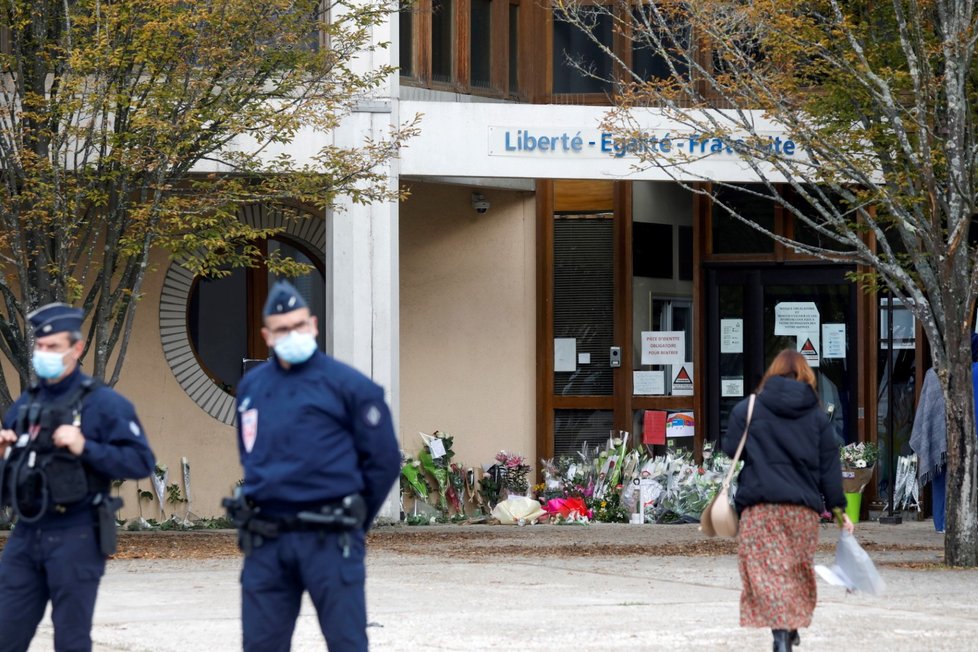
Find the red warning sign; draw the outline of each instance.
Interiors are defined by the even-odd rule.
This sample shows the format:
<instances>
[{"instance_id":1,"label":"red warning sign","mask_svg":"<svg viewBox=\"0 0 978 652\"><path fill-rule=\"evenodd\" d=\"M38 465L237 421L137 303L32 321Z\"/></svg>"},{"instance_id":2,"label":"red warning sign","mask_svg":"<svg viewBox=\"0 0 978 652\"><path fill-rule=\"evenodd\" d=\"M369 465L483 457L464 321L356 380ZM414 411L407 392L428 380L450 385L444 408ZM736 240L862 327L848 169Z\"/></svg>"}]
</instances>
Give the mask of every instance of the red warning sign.
<instances>
[{"instance_id":1,"label":"red warning sign","mask_svg":"<svg viewBox=\"0 0 978 652\"><path fill-rule=\"evenodd\" d=\"M691 362L686 362L682 365L679 365L672 380L672 395L677 396L693 396L693 366Z\"/></svg>"},{"instance_id":2,"label":"red warning sign","mask_svg":"<svg viewBox=\"0 0 978 652\"><path fill-rule=\"evenodd\" d=\"M817 367L819 360L818 352L810 337L804 337L804 340L802 344L799 348L799 352L803 355L810 366ZM799 341L801 341L803 337L799 337Z\"/></svg>"}]
</instances>

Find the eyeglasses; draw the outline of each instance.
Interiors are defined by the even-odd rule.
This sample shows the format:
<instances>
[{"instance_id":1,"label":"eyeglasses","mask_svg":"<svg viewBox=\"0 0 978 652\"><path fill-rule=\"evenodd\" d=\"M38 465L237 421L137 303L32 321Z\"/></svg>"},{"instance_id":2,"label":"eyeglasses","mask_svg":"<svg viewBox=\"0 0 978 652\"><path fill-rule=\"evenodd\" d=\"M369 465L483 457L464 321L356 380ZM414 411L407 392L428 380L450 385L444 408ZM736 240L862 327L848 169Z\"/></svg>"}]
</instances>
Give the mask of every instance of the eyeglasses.
<instances>
[{"instance_id":1,"label":"eyeglasses","mask_svg":"<svg viewBox=\"0 0 978 652\"><path fill-rule=\"evenodd\" d=\"M270 328L269 331L276 338L285 336L294 331L301 333L306 333L310 331L312 325L311 320L306 319L294 324L288 325L282 325L275 328Z\"/></svg>"}]
</instances>

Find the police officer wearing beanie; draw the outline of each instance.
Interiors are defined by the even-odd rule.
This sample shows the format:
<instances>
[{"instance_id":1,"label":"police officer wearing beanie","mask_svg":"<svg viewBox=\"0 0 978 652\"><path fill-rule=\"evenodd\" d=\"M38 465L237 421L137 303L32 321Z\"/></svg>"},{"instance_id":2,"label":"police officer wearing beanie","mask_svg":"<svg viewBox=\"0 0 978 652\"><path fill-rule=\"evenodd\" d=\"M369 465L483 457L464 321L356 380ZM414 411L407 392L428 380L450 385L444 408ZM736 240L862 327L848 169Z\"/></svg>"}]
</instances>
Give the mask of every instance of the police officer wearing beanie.
<instances>
[{"instance_id":1,"label":"police officer wearing beanie","mask_svg":"<svg viewBox=\"0 0 978 652\"><path fill-rule=\"evenodd\" d=\"M367 649L364 583L365 534L399 475L400 455L383 389L361 373L317 350L317 321L296 289L284 280L272 286L263 310L263 337L273 354L270 359L249 371L237 387L238 443L244 478L237 514L230 506L246 556L241 577L243 642L245 651L288 651L304 591L308 591L318 613L319 623L329 650L347 652Z\"/></svg>"},{"instance_id":2,"label":"police officer wearing beanie","mask_svg":"<svg viewBox=\"0 0 978 652\"><path fill-rule=\"evenodd\" d=\"M121 501L110 496L112 479L148 477L155 467L154 457L132 404L116 392L81 372L78 362L85 348L81 332L83 311L61 303L50 303L27 315L34 337L32 364L39 381L20 397L4 415L0 440L0 503L13 508L17 521L0 558L0 652L25 652L50 600L56 651L92 650L91 627L97 591L107 556L114 551L116 526L114 518Z\"/></svg>"}]
</instances>

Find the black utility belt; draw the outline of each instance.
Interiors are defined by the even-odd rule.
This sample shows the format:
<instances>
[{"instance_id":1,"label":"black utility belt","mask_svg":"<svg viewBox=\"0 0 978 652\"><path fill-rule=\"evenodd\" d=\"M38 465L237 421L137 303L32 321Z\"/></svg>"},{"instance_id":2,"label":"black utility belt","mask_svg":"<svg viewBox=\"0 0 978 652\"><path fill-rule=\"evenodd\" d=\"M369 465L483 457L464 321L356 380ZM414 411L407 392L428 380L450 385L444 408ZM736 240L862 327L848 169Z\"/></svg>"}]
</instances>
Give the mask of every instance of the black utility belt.
<instances>
[{"instance_id":1,"label":"black utility belt","mask_svg":"<svg viewBox=\"0 0 978 652\"><path fill-rule=\"evenodd\" d=\"M306 520L298 515L286 517L268 519L266 516L257 516L256 520L261 521L265 521L280 533L292 532L313 531L319 532L323 531L330 532L337 532L350 531L353 527L337 523L324 523Z\"/></svg>"},{"instance_id":2,"label":"black utility belt","mask_svg":"<svg viewBox=\"0 0 978 652\"><path fill-rule=\"evenodd\" d=\"M300 510L293 514L278 516L263 514L260 510L254 515L254 519L262 522L271 531L285 532L296 531L327 531L344 532L363 528L366 515L366 506L361 494L352 494L337 501L331 501L309 509Z\"/></svg>"}]
</instances>

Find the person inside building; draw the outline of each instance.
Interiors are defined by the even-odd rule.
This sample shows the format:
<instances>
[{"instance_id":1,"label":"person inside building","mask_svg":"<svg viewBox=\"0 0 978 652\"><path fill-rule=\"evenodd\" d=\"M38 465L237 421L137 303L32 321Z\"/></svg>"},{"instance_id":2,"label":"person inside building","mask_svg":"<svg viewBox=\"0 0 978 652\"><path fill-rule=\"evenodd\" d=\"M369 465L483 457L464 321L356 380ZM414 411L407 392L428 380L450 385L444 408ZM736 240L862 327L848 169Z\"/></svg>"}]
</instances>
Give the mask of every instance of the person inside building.
<instances>
[{"instance_id":1,"label":"person inside building","mask_svg":"<svg viewBox=\"0 0 978 652\"><path fill-rule=\"evenodd\" d=\"M854 525L842 511L845 507L838 442L828 416L819 401L814 374L801 352L786 348L775 357L757 388L756 400L742 455L744 465L739 475L735 501L740 518L738 557L743 588L740 601L740 626L770 628L773 632L775 652L790 650L801 641L797 630L809 626L817 599L814 566L820 516L824 508L838 512L841 526L851 533ZM732 458L744 433L748 404L748 398L735 405L722 441L722 449Z\"/></svg>"},{"instance_id":2,"label":"person inside building","mask_svg":"<svg viewBox=\"0 0 978 652\"><path fill-rule=\"evenodd\" d=\"M105 568L106 557L115 551L116 513L122 502L109 493L113 479L138 479L150 476L156 463L133 405L121 395L81 372L79 362L86 346L81 333L83 311L59 302L43 306L28 315L34 338L32 365L39 382L22 394L4 416L0 439L0 502L13 510L16 524L0 558L0 652L22 652L27 650L50 600L55 650L92 650L91 629L97 590Z\"/></svg>"},{"instance_id":3,"label":"person inside building","mask_svg":"<svg viewBox=\"0 0 978 652\"><path fill-rule=\"evenodd\" d=\"M936 531L943 534L945 527L946 491L946 464L947 448L946 415L944 396L935 370L931 366L925 374L914 418L910 441L911 448L918 457L918 481L921 488L930 483L931 487L933 524ZM976 405L978 405L978 333L971 333L972 375Z\"/></svg>"},{"instance_id":4,"label":"person inside building","mask_svg":"<svg viewBox=\"0 0 978 652\"><path fill-rule=\"evenodd\" d=\"M400 453L383 389L361 373L318 350L317 321L296 288L284 280L272 286L264 306L262 335L273 354L270 359L247 372L237 388L238 444L244 479L240 495L224 503L238 528L245 559L242 575L242 622L244 651L288 651L303 595L307 590L317 611L319 622L329 650L367 651L365 594L365 535L400 473Z\"/></svg>"}]
</instances>

